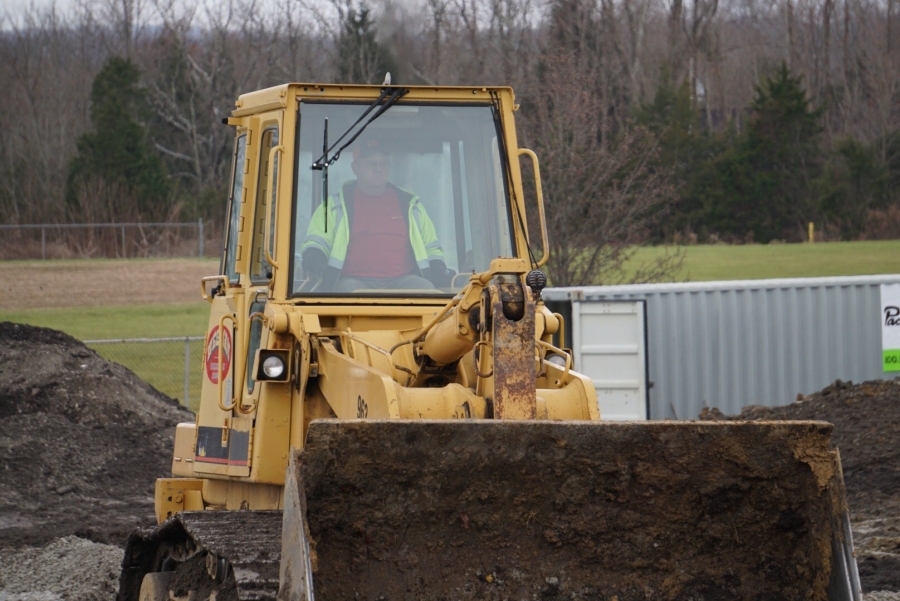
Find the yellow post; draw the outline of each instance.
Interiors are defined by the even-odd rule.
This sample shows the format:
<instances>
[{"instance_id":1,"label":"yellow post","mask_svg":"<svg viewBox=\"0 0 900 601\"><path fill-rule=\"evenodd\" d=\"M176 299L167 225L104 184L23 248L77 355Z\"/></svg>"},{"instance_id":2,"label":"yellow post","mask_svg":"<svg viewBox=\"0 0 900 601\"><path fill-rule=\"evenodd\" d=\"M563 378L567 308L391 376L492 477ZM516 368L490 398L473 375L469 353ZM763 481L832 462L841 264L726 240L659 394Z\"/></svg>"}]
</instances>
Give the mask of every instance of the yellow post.
<instances>
[{"instance_id":1,"label":"yellow post","mask_svg":"<svg viewBox=\"0 0 900 601\"><path fill-rule=\"evenodd\" d=\"M809 222L808 225L808 238L810 243L814 243L814 222Z\"/></svg>"}]
</instances>

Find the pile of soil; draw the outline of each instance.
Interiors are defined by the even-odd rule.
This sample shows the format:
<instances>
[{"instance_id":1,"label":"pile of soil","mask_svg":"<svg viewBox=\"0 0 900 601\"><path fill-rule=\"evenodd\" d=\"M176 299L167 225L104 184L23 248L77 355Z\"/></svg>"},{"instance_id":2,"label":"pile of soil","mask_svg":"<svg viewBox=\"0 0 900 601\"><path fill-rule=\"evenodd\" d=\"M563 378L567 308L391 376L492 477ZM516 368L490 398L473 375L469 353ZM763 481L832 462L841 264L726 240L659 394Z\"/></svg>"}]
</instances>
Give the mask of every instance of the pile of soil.
<instances>
[{"instance_id":1,"label":"pile of soil","mask_svg":"<svg viewBox=\"0 0 900 601\"><path fill-rule=\"evenodd\" d=\"M823 390L801 398L790 405L779 407L752 406L744 408L740 415L726 416L716 409L704 410L699 419L758 420L822 420L834 424L832 443L840 452L847 491L858 564L864 591L900 591L900 381L869 381L856 385L838 380Z\"/></svg>"},{"instance_id":2,"label":"pile of soil","mask_svg":"<svg viewBox=\"0 0 900 601\"><path fill-rule=\"evenodd\" d=\"M127 368L105 360L76 339L54 330L0 321L0 469L3 484L0 488L0 548L43 545L59 537L73 535L93 542L123 546L128 535L134 528L155 525L153 510L154 480L170 473L175 424L193 420L193 414L175 401L152 388Z\"/></svg>"}]
</instances>

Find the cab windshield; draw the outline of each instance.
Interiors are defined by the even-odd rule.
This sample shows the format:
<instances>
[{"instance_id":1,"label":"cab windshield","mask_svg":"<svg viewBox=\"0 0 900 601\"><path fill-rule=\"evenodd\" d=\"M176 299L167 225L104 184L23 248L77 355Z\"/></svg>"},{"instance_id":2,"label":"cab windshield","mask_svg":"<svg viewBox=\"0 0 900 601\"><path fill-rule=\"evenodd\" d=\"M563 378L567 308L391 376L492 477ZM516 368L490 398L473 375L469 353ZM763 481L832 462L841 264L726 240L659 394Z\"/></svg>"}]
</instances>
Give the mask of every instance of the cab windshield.
<instances>
[{"instance_id":1,"label":"cab windshield","mask_svg":"<svg viewBox=\"0 0 900 601\"><path fill-rule=\"evenodd\" d=\"M492 258L513 255L505 173L497 125L491 105L435 105L395 104L370 124L328 169L327 201L323 201L323 171L310 169L323 152L324 119L328 119L329 143L333 143L356 121L369 105L302 102L300 109L293 239L292 295L445 295L459 290L468 280L469 274L486 270Z\"/></svg>"}]
</instances>

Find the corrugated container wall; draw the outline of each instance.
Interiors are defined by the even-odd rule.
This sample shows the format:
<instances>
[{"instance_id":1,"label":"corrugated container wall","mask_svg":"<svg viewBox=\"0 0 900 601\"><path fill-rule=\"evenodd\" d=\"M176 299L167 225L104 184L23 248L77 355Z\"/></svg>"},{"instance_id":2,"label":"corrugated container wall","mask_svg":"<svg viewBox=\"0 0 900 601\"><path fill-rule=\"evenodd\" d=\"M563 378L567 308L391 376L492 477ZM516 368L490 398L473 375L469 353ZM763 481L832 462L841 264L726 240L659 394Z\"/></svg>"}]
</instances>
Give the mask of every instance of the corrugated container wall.
<instances>
[{"instance_id":1,"label":"corrugated container wall","mask_svg":"<svg viewBox=\"0 0 900 601\"><path fill-rule=\"evenodd\" d=\"M695 419L704 406L715 407L728 414L735 414L748 405L778 406L792 403L798 395L820 390L836 379L858 381L894 377L882 371L880 284L900 283L900 275L742 281L546 289L544 296L549 300L606 301L616 299L646 299L651 419Z\"/></svg>"}]
</instances>

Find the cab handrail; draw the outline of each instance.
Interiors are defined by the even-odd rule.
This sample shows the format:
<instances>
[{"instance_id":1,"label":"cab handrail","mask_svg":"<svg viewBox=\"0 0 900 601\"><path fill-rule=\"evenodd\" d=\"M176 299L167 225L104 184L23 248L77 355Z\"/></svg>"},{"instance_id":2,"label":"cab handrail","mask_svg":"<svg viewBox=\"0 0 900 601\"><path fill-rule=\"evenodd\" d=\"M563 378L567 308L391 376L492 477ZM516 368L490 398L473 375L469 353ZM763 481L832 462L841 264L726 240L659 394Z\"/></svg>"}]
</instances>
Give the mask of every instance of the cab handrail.
<instances>
[{"instance_id":1,"label":"cab handrail","mask_svg":"<svg viewBox=\"0 0 900 601\"><path fill-rule=\"evenodd\" d=\"M536 263L536 268L539 268L546 264L549 258L549 241L543 197L539 163L538 157L532 150L525 148L520 148L518 151L518 156L526 155L530 158L533 165L537 203L538 210L541 229L542 247L543 253L540 260Z\"/></svg>"}]
</instances>

